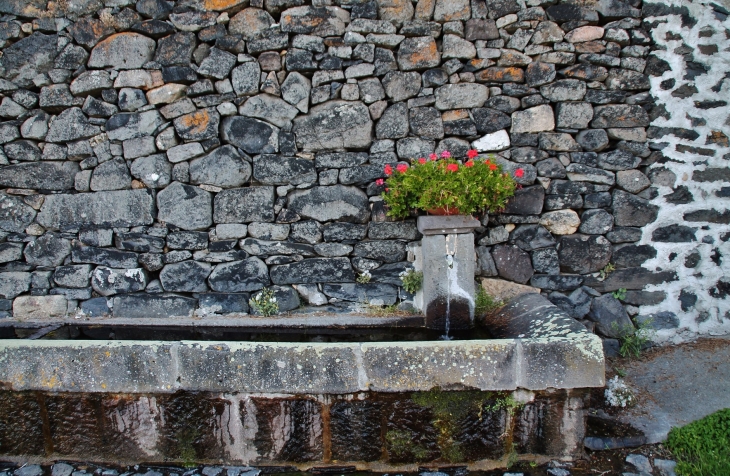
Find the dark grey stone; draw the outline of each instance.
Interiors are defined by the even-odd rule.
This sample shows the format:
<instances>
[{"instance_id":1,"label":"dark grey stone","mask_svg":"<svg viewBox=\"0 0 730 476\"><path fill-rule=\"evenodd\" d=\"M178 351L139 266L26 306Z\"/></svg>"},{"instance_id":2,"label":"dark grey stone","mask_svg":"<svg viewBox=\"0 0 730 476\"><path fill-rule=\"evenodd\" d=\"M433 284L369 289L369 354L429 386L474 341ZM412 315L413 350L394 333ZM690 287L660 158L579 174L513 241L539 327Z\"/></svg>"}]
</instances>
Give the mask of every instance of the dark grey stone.
<instances>
[{"instance_id":1,"label":"dark grey stone","mask_svg":"<svg viewBox=\"0 0 730 476\"><path fill-rule=\"evenodd\" d=\"M191 183L196 184L208 184L223 188L232 188L239 187L245 184L251 176L251 166L246 159L232 145L225 145L214 150L209 154L203 157L191 161L189 170Z\"/></svg>"},{"instance_id":2,"label":"dark grey stone","mask_svg":"<svg viewBox=\"0 0 730 476\"><path fill-rule=\"evenodd\" d=\"M247 293L219 293L212 292L199 295L199 309L205 313L225 314L234 313L249 313L249 307L248 301L250 295Z\"/></svg>"},{"instance_id":3,"label":"dark grey stone","mask_svg":"<svg viewBox=\"0 0 730 476\"><path fill-rule=\"evenodd\" d=\"M101 248L89 246L73 246L71 253L73 263L87 263L100 265L115 268L136 268L138 265L138 254L133 252L129 252L106 248Z\"/></svg>"},{"instance_id":4,"label":"dark grey stone","mask_svg":"<svg viewBox=\"0 0 730 476\"><path fill-rule=\"evenodd\" d=\"M23 243L0 243L0 263L6 263L16 261L22 260Z\"/></svg>"},{"instance_id":5,"label":"dark grey stone","mask_svg":"<svg viewBox=\"0 0 730 476\"><path fill-rule=\"evenodd\" d=\"M406 100L417 95L421 87L421 80L420 75L416 72L411 72L389 71L381 81L387 95L394 103ZM381 49L376 49L376 57L378 52Z\"/></svg>"},{"instance_id":6,"label":"dark grey stone","mask_svg":"<svg viewBox=\"0 0 730 476\"><path fill-rule=\"evenodd\" d=\"M149 188L156 189L165 187L169 185L172 179L172 165L167 159L165 154L156 154L139 158L133 161L130 170L132 176L141 181Z\"/></svg>"},{"instance_id":7,"label":"dark grey stone","mask_svg":"<svg viewBox=\"0 0 730 476\"><path fill-rule=\"evenodd\" d=\"M196 41L195 34L191 32L179 32L161 39L158 42L158 46L153 60L163 66L181 65L186 67L190 64L193 51L196 46Z\"/></svg>"},{"instance_id":8,"label":"dark grey stone","mask_svg":"<svg viewBox=\"0 0 730 476\"><path fill-rule=\"evenodd\" d=\"M610 294L606 294L593 300L590 311L587 316L591 321L595 322L597 331L603 335L610 338L620 338L634 333L635 328L626 311L620 302Z\"/></svg>"},{"instance_id":9,"label":"dark grey stone","mask_svg":"<svg viewBox=\"0 0 730 476\"><path fill-rule=\"evenodd\" d=\"M493 277L498 275L497 269L491 254L491 249L485 246L476 247L477 260L475 274L477 276Z\"/></svg>"},{"instance_id":10,"label":"dark grey stone","mask_svg":"<svg viewBox=\"0 0 730 476\"><path fill-rule=\"evenodd\" d=\"M33 86L33 80L37 75L48 72L54 65L54 61L57 55L57 47L58 35L46 35L36 32L14 43L3 50L2 64L4 69L3 77L23 88Z\"/></svg>"},{"instance_id":11,"label":"dark grey stone","mask_svg":"<svg viewBox=\"0 0 730 476\"><path fill-rule=\"evenodd\" d=\"M537 215L541 213L543 208L543 202L545 198L545 190L540 184L519 189L515 191L515 195L510 199L502 212L506 214L529 215Z\"/></svg>"},{"instance_id":12,"label":"dark grey stone","mask_svg":"<svg viewBox=\"0 0 730 476\"><path fill-rule=\"evenodd\" d=\"M616 171L623 170L633 169L640 163L641 159L627 152L619 150L615 150L610 152L598 154L598 162L600 167L606 170Z\"/></svg>"},{"instance_id":13,"label":"dark grey stone","mask_svg":"<svg viewBox=\"0 0 730 476\"><path fill-rule=\"evenodd\" d=\"M555 65L550 63L544 63L539 61L530 63L525 70L525 82L530 88L547 84L553 81L556 76L556 72Z\"/></svg>"},{"instance_id":14,"label":"dark grey stone","mask_svg":"<svg viewBox=\"0 0 730 476\"><path fill-rule=\"evenodd\" d=\"M587 235L576 234L561 237L558 244L558 251L560 262L561 270L569 273L586 274L598 271L605 267L610 261L612 253L612 248L610 243L605 237L598 235Z\"/></svg>"},{"instance_id":15,"label":"dark grey stone","mask_svg":"<svg viewBox=\"0 0 730 476\"><path fill-rule=\"evenodd\" d=\"M274 153L278 151L278 138L279 130L274 126L262 121L256 119L240 116L233 116L224 118L221 125L221 136L224 141L228 142L250 154L269 153Z\"/></svg>"},{"instance_id":16,"label":"dark grey stone","mask_svg":"<svg viewBox=\"0 0 730 476\"><path fill-rule=\"evenodd\" d=\"M536 249L531 252L532 265L536 273L543 274L556 275L560 274L560 270L558 253L554 247L546 247L544 248Z\"/></svg>"},{"instance_id":17,"label":"dark grey stone","mask_svg":"<svg viewBox=\"0 0 730 476\"><path fill-rule=\"evenodd\" d=\"M535 164L538 176L552 178L566 178L567 174L565 168L559 160L553 157L551 157Z\"/></svg>"},{"instance_id":18,"label":"dark grey stone","mask_svg":"<svg viewBox=\"0 0 730 476\"><path fill-rule=\"evenodd\" d=\"M656 257L657 253L656 249L650 245L639 245L630 244L626 245L621 245L614 247L612 258L612 263L618 268L627 268L640 266L649 259Z\"/></svg>"},{"instance_id":19,"label":"dark grey stone","mask_svg":"<svg viewBox=\"0 0 730 476\"><path fill-rule=\"evenodd\" d=\"M165 240L161 238L140 233L122 233L124 232L115 234L115 246L120 249L138 252L152 252L161 253L165 245Z\"/></svg>"},{"instance_id":20,"label":"dark grey stone","mask_svg":"<svg viewBox=\"0 0 730 476\"><path fill-rule=\"evenodd\" d=\"M261 240L253 238L246 238L240 241L240 248L253 255L286 255L315 256L314 248L309 244L278 241L273 241Z\"/></svg>"},{"instance_id":21,"label":"dark grey stone","mask_svg":"<svg viewBox=\"0 0 730 476\"><path fill-rule=\"evenodd\" d=\"M304 221L299 221L291 224L289 239L295 242L302 243L314 244L322 241L322 233L323 225L313 220L306 220Z\"/></svg>"},{"instance_id":22,"label":"dark grey stone","mask_svg":"<svg viewBox=\"0 0 730 476\"><path fill-rule=\"evenodd\" d=\"M355 282L355 275L350 263L349 259L342 257L335 258L312 258L289 264L273 266L271 269L271 280L276 284L296 284L319 283Z\"/></svg>"},{"instance_id":23,"label":"dark grey stone","mask_svg":"<svg viewBox=\"0 0 730 476\"><path fill-rule=\"evenodd\" d=\"M376 222L370 223L368 231L368 238L375 240L390 240L394 239L415 240L420 237L415 221L411 220L403 220L405 221L389 222Z\"/></svg>"},{"instance_id":24,"label":"dark grey stone","mask_svg":"<svg viewBox=\"0 0 730 476\"><path fill-rule=\"evenodd\" d=\"M190 260L172 264L167 264L160 272L159 279L164 290L168 292L205 292L209 289L205 281L211 273L212 267L210 264Z\"/></svg>"},{"instance_id":25,"label":"dark grey stone","mask_svg":"<svg viewBox=\"0 0 730 476\"><path fill-rule=\"evenodd\" d=\"M18 197L0 194L0 230L15 233L22 233L33 220L36 215L35 209L27 205ZM9 167L3 167L3 177ZM3 180L0 177L0 182Z\"/></svg>"},{"instance_id":26,"label":"dark grey stone","mask_svg":"<svg viewBox=\"0 0 730 476\"><path fill-rule=\"evenodd\" d=\"M530 285L541 289L544 291L569 291L579 288L584 281L582 276L562 274L563 275L534 275L530 280Z\"/></svg>"},{"instance_id":27,"label":"dark grey stone","mask_svg":"<svg viewBox=\"0 0 730 476\"><path fill-rule=\"evenodd\" d=\"M590 126L594 128L633 127L645 127L649 125L650 121L648 114L641 106L635 105L614 104L612 105L598 106L594 108L594 115Z\"/></svg>"},{"instance_id":28,"label":"dark grey stone","mask_svg":"<svg viewBox=\"0 0 730 476\"><path fill-rule=\"evenodd\" d=\"M314 151L340 149L362 149L370 146L372 139L372 133L373 125L368 108L362 102L348 101L330 101L323 104L313 107L307 116L302 116L294 119L293 131L296 136L297 146L308 151Z\"/></svg>"},{"instance_id":29,"label":"dark grey stone","mask_svg":"<svg viewBox=\"0 0 730 476\"><path fill-rule=\"evenodd\" d=\"M584 203L583 208L589 209L600 208L607 208L611 206L612 200L612 195L608 192L600 192L596 193L586 194L584 197Z\"/></svg>"},{"instance_id":30,"label":"dark grey stone","mask_svg":"<svg viewBox=\"0 0 730 476\"><path fill-rule=\"evenodd\" d=\"M116 269L103 266L99 266L92 271L91 280L91 285L95 292L102 296L111 296L117 294L126 294L144 290L147 283L147 276L146 271L140 268L128 269Z\"/></svg>"},{"instance_id":31,"label":"dark grey stone","mask_svg":"<svg viewBox=\"0 0 730 476\"><path fill-rule=\"evenodd\" d=\"M78 164L71 162L32 162L3 166L3 172L0 176L0 186L15 188L23 188L58 191L65 190L72 190L74 187L74 179L79 170Z\"/></svg>"},{"instance_id":32,"label":"dark grey stone","mask_svg":"<svg viewBox=\"0 0 730 476\"><path fill-rule=\"evenodd\" d=\"M103 317L111 315L112 311L109 307L107 298L102 297L97 297L82 302L80 305L81 312L87 317ZM58 464L54 465L55 468Z\"/></svg>"},{"instance_id":33,"label":"dark grey stone","mask_svg":"<svg viewBox=\"0 0 730 476\"><path fill-rule=\"evenodd\" d=\"M334 186L319 186L306 190L291 192L288 197L288 208L303 217L314 219L321 222L330 221L340 221L360 223L365 223L369 217L368 202L367 196L359 188L336 185Z\"/></svg>"},{"instance_id":34,"label":"dark grey stone","mask_svg":"<svg viewBox=\"0 0 730 476\"><path fill-rule=\"evenodd\" d=\"M404 242L393 240L381 240L377 241L363 241L356 244L353 251L353 256L368 258L390 263L404 260L406 255L405 246Z\"/></svg>"},{"instance_id":35,"label":"dark grey stone","mask_svg":"<svg viewBox=\"0 0 730 476\"><path fill-rule=\"evenodd\" d=\"M621 227L615 226L613 230L606 234L607 239L613 243L635 242L640 240L642 232L641 228L625 227Z\"/></svg>"},{"instance_id":36,"label":"dark grey stone","mask_svg":"<svg viewBox=\"0 0 730 476\"><path fill-rule=\"evenodd\" d=\"M128 189L131 188L131 176L125 160L121 156L100 164L96 167L91 175L90 187L92 191L104 191Z\"/></svg>"},{"instance_id":37,"label":"dark grey stone","mask_svg":"<svg viewBox=\"0 0 730 476\"><path fill-rule=\"evenodd\" d=\"M408 122L412 133L420 137L428 139L439 139L444 137L444 128L441 117L441 113L436 109L432 107L420 107L407 110L408 116ZM386 112L394 108L396 106L391 106ZM380 127L380 121L377 126ZM401 134L397 137L403 137ZM376 126L376 131L379 129Z\"/></svg>"},{"instance_id":38,"label":"dark grey stone","mask_svg":"<svg viewBox=\"0 0 730 476\"><path fill-rule=\"evenodd\" d=\"M40 160L42 155L40 150L36 144L32 141L26 140L19 140L7 144L3 147L5 154L10 161L20 161L31 162Z\"/></svg>"},{"instance_id":39,"label":"dark grey stone","mask_svg":"<svg viewBox=\"0 0 730 476\"><path fill-rule=\"evenodd\" d=\"M29 290L31 283L31 273L18 271L13 271L9 272L0 272L0 298L5 299L12 299L21 294Z\"/></svg>"},{"instance_id":40,"label":"dark grey stone","mask_svg":"<svg viewBox=\"0 0 730 476\"><path fill-rule=\"evenodd\" d=\"M365 239L368 229L368 225L363 224L340 222L331 223L325 224L323 230L323 236L325 241L330 242L349 242L353 243Z\"/></svg>"},{"instance_id":41,"label":"dark grey stone","mask_svg":"<svg viewBox=\"0 0 730 476\"><path fill-rule=\"evenodd\" d=\"M261 222L274 222L274 187L260 186L262 187L250 187L225 190L217 194L214 201L214 211L213 218L215 223L244 223L256 221Z\"/></svg>"},{"instance_id":42,"label":"dark grey stone","mask_svg":"<svg viewBox=\"0 0 730 476\"><path fill-rule=\"evenodd\" d=\"M164 318L176 316L185 317L191 317L195 308L197 301L196 299L172 295L156 294L135 294L118 296L113 299L113 317L141 318Z\"/></svg>"},{"instance_id":43,"label":"dark grey stone","mask_svg":"<svg viewBox=\"0 0 730 476\"><path fill-rule=\"evenodd\" d=\"M656 220L658 213L658 206L650 203L649 201L644 199L620 190L613 190L612 213L614 217L614 225L624 227L642 227Z\"/></svg>"},{"instance_id":44,"label":"dark grey stone","mask_svg":"<svg viewBox=\"0 0 730 476\"><path fill-rule=\"evenodd\" d=\"M271 155L263 154L254 158L253 169L253 177L259 182L266 185L287 185L314 184L317 179L317 174L315 168L314 161L307 159L296 157L285 157L277 155Z\"/></svg>"},{"instance_id":45,"label":"dark grey stone","mask_svg":"<svg viewBox=\"0 0 730 476\"><path fill-rule=\"evenodd\" d=\"M581 233L587 234L604 235L613 229L614 221L613 216L604 210L602 209L585 210L581 216L581 224L578 231Z\"/></svg>"},{"instance_id":46,"label":"dark grey stone","mask_svg":"<svg viewBox=\"0 0 730 476\"><path fill-rule=\"evenodd\" d=\"M385 176L383 167L379 165L363 165L361 166L344 168L339 171L339 182L345 185L360 184L365 184L373 181L379 178L384 178Z\"/></svg>"},{"instance_id":47,"label":"dark grey stone","mask_svg":"<svg viewBox=\"0 0 730 476\"><path fill-rule=\"evenodd\" d=\"M593 297L582 288L575 289L568 297L558 292L552 292L549 296L550 301L564 311L571 317L575 319L582 319L587 315L591 308L592 301Z\"/></svg>"},{"instance_id":48,"label":"dark grey stone","mask_svg":"<svg viewBox=\"0 0 730 476\"><path fill-rule=\"evenodd\" d=\"M54 233L45 233L44 235L26 245L24 252L26 262L34 266L51 267L55 267L62 264L71 251L71 242Z\"/></svg>"},{"instance_id":49,"label":"dark grey stone","mask_svg":"<svg viewBox=\"0 0 730 476\"><path fill-rule=\"evenodd\" d=\"M398 295L398 287L389 284L377 283L369 283L365 284L355 283L344 283L342 284L324 284L322 290L325 295L341 300L347 301L362 302L378 305L392 305L397 301Z\"/></svg>"},{"instance_id":50,"label":"dark grey stone","mask_svg":"<svg viewBox=\"0 0 730 476\"><path fill-rule=\"evenodd\" d=\"M166 243L167 247L171 249L194 250L200 250L205 249L208 245L208 232L184 231L167 234Z\"/></svg>"},{"instance_id":51,"label":"dark grey stone","mask_svg":"<svg viewBox=\"0 0 730 476\"><path fill-rule=\"evenodd\" d=\"M655 330L670 329L675 329L680 326L680 322L676 314L670 311L663 311L647 315L639 315L635 317L636 324L643 328L650 328Z\"/></svg>"},{"instance_id":52,"label":"dark grey stone","mask_svg":"<svg viewBox=\"0 0 730 476\"><path fill-rule=\"evenodd\" d=\"M511 233L510 242L516 245L523 250L528 251L555 245L556 241L547 229L540 225L520 225Z\"/></svg>"},{"instance_id":53,"label":"dark grey stone","mask_svg":"<svg viewBox=\"0 0 730 476\"><path fill-rule=\"evenodd\" d=\"M197 187L182 184L178 182L174 182L163 190L157 196L158 220L177 226L185 230L198 230L207 229L212 223L212 199L210 193Z\"/></svg>"},{"instance_id":54,"label":"dark grey stone","mask_svg":"<svg viewBox=\"0 0 730 476\"><path fill-rule=\"evenodd\" d=\"M652 240L657 242L676 243L684 243L697 241L695 234L698 228L677 224L673 224L655 229L652 233Z\"/></svg>"},{"instance_id":55,"label":"dark grey stone","mask_svg":"<svg viewBox=\"0 0 730 476\"><path fill-rule=\"evenodd\" d=\"M232 54L214 47L210 51L209 55L203 60L198 69L197 73L201 75L218 79L223 79L228 76L231 70L236 63L236 56Z\"/></svg>"},{"instance_id":56,"label":"dark grey stone","mask_svg":"<svg viewBox=\"0 0 730 476\"><path fill-rule=\"evenodd\" d=\"M487 107L481 108L473 108L471 112L478 134L489 134L510 127L512 123L512 118L500 110Z\"/></svg>"},{"instance_id":57,"label":"dark grey stone","mask_svg":"<svg viewBox=\"0 0 730 476\"><path fill-rule=\"evenodd\" d=\"M218 292L238 292L257 291L270 284L269 273L268 269L263 261L256 257L251 257L244 260L218 264L213 270L208 279L211 289Z\"/></svg>"},{"instance_id":58,"label":"dark grey stone","mask_svg":"<svg viewBox=\"0 0 730 476\"><path fill-rule=\"evenodd\" d=\"M516 246L508 245L495 245L492 250L492 257L494 261L500 277L523 284L528 282L534 273L529 255Z\"/></svg>"},{"instance_id":59,"label":"dark grey stone","mask_svg":"<svg viewBox=\"0 0 730 476\"><path fill-rule=\"evenodd\" d=\"M164 119L156 109L150 110L138 113L121 113L111 116L106 123L106 131L109 139L122 141L145 136L153 135L160 126L164 123Z\"/></svg>"}]
</instances>

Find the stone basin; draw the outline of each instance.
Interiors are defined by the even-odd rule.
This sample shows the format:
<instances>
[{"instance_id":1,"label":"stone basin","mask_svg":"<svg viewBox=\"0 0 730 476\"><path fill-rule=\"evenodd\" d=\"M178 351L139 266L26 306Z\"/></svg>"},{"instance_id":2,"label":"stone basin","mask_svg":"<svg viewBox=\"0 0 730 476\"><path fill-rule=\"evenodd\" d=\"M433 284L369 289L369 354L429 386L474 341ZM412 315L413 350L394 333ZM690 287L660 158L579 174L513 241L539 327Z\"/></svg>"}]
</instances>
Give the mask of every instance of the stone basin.
<instances>
[{"instance_id":1,"label":"stone basin","mask_svg":"<svg viewBox=\"0 0 730 476\"><path fill-rule=\"evenodd\" d=\"M0 343L0 457L14 461L60 459L126 463L153 462L208 462L308 468L347 465L366 470L414 470L423 465L467 464L472 470L502 466L513 456L541 461L551 458L570 459L580 454L584 432L584 401L590 388L604 386L604 359L600 340L536 293L516 297L498 313L481 324L493 326L500 339L404 342L340 343L293 342L44 340L8 339Z\"/></svg>"}]
</instances>

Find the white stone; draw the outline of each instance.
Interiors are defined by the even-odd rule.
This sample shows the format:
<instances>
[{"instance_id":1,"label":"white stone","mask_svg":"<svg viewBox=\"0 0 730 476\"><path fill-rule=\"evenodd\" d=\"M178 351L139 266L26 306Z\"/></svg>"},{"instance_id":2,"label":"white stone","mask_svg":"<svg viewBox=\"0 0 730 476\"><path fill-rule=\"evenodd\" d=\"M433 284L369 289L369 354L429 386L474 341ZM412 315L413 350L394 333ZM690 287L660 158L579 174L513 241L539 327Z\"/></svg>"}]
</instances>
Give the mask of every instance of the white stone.
<instances>
[{"instance_id":1,"label":"white stone","mask_svg":"<svg viewBox=\"0 0 730 476\"><path fill-rule=\"evenodd\" d=\"M491 151L500 151L509 148L511 144L509 135L505 129L488 134L473 142L472 143L472 147L478 151L482 152Z\"/></svg>"},{"instance_id":2,"label":"white stone","mask_svg":"<svg viewBox=\"0 0 730 476\"><path fill-rule=\"evenodd\" d=\"M552 106L545 104L512 113L512 124L510 132L515 133L530 133L548 131L554 130L555 126L555 121Z\"/></svg>"},{"instance_id":3,"label":"white stone","mask_svg":"<svg viewBox=\"0 0 730 476\"><path fill-rule=\"evenodd\" d=\"M550 232L557 235L567 235L574 234L577 230L581 223L580 218L576 212L567 208L566 210L560 210L544 213L541 218L539 223L543 226Z\"/></svg>"}]
</instances>

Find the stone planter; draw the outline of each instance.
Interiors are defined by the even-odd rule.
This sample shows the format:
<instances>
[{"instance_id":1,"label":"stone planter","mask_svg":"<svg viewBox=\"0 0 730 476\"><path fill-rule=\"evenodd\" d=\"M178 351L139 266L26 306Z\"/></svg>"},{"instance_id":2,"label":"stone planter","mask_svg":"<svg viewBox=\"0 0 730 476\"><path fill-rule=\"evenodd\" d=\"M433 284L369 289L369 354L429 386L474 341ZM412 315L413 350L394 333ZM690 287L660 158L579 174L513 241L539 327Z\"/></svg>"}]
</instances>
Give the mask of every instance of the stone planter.
<instances>
[{"instance_id":1,"label":"stone planter","mask_svg":"<svg viewBox=\"0 0 730 476\"><path fill-rule=\"evenodd\" d=\"M424 236L421 243L421 256L416 261L416 267L423 271L423 288L416 297L416 305L420 307L425 316L425 325L430 328L443 330L447 333L453 329L467 329L474 326L474 280L475 258L473 230L481 224L471 216L459 215L457 216L420 216L417 222L418 229Z\"/></svg>"}]
</instances>

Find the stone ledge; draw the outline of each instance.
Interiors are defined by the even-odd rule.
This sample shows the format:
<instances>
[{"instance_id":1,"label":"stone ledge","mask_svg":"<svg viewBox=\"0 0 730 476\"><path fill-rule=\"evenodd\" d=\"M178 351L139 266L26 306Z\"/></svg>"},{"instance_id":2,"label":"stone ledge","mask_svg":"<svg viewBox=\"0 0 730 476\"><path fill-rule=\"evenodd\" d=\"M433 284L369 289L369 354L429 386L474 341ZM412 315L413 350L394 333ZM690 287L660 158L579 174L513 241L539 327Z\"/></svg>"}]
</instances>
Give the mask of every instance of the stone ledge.
<instances>
[{"instance_id":1,"label":"stone ledge","mask_svg":"<svg viewBox=\"0 0 730 476\"><path fill-rule=\"evenodd\" d=\"M169 393L181 390L196 391L308 394L342 394L363 391L397 392L422 391L438 387L449 389L476 388L482 390L497 390L600 387L604 385L604 361L599 337L587 334L572 337L434 342L358 344L209 342L91 341L31 341L9 340L0 342L0 387L14 391L37 390L60 392L121 393Z\"/></svg>"}]
</instances>

